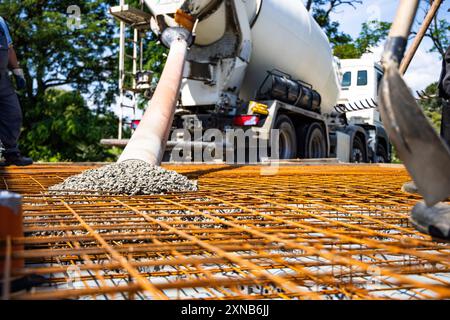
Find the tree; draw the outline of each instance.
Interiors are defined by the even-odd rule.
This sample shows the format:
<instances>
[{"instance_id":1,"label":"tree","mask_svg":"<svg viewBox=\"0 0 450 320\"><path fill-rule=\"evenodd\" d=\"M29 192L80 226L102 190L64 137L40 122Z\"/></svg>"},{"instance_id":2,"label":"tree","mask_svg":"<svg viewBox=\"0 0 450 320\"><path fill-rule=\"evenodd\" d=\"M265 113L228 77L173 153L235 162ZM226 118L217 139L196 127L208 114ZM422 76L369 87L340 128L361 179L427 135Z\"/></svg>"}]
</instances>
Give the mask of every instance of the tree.
<instances>
[{"instance_id":1,"label":"tree","mask_svg":"<svg viewBox=\"0 0 450 320\"><path fill-rule=\"evenodd\" d=\"M442 105L441 100L438 96L438 84L439 83L435 82L426 87L422 94L423 98L419 100L419 104L423 109L425 114L433 125L437 132L440 132L441 118L441 107Z\"/></svg>"},{"instance_id":2,"label":"tree","mask_svg":"<svg viewBox=\"0 0 450 320\"><path fill-rule=\"evenodd\" d=\"M334 12L339 8L343 6L350 6L356 8L356 4L362 4L362 1L358 0L347 1L345 0L308 0L305 4L306 9L311 12L313 16L319 25L324 30L333 46L350 44L352 40L351 36L340 31L340 24L336 21L332 21L330 15Z\"/></svg>"},{"instance_id":3,"label":"tree","mask_svg":"<svg viewBox=\"0 0 450 320\"><path fill-rule=\"evenodd\" d=\"M443 58L447 49L450 45L450 22L446 19L439 19L439 13L446 10L442 4L440 10L434 17L431 24L426 33L425 36L431 40L434 46L428 51L439 53ZM432 1L424 1L425 4L422 8L425 16L430 9ZM416 34L415 32L412 34Z\"/></svg>"},{"instance_id":4,"label":"tree","mask_svg":"<svg viewBox=\"0 0 450 320\"><path fill-rule=\"evenodd\" d=\"M44 94L45 90L53 87L68 86L87 94L91 94L97 104L111 103L117 85L117 43L113 42L117 26L108 13L109 6L117 1L109 0L105 1L91 0L81 2L76 8L72 6L73 2L69 0L31 1L13 1L0 4L0 14L7 19L16 45L16 50L22 62L26 77L28 81L28 87L24 93L27 98L35 102ZM74 8L75 11L79 10L79 26L75 16L67 13L69 8Z\"/></svg>"},{"instance_id":5,"label":"tree","mask_svg":"<svg viewBox=\"0 0 450 320\"><path fill-rule=\"evenodd\" d=\"M23 133L21 141L26 147L28 154L34 158L44 161L105 161L114 160L117 155L114 151L101 146L99 142L102 137L115 135L116 126L112 125L117 119L113 112L109 111L99 114L90 110L81 94L75 91L66 91L58 89L48 89L33 109L28 111L28 116L35 121L28 125L28 129Z\"/></svg>"},{"instance_id":6,"label":"tree","mask_svg":"<svg viewBox=\"0 0 450 320\"><path fill-rule=\"evenodd\" d=\"M375 47L383 40L387 38L390 28L391 24L386 22L379 21L373 20L375 21L366 22L362 24L362 28L358 38L349 43L339 44L335 45L333 49L336 56L342 59L360 58L363 54L371 52L370 50Z\"/></svg>"},{"instance_id":7,"label":"tree","mask_svg":"<svg viewBox=\"0 0 450 320\"><path fill-rule=\"evenodd\" d=\"M305 4L306 9L309 11L313 11L319 9L323 10L323 12L327 18L330 14L340 7L344 5L348 5L354 7L352 8L356 8L356 4L362 4L362 0L307 0Z\"/></svg>"},{"instance_id":8,"label":"tree","mask_svg":"<svg viewBox=\"0 0 450 320\"><path fill-rule=\"evenodd\" d=\"M443 59L446 53L445 52L450 45L450 23L445 19L439 19L439 13L448 9L441 5L440 11L434 17L430 26L425 35L427 37L432 41L433 45L429 51L439 53ZM441 112L442 104L441 100L438 96L438 83L436 82L427 86L421 95L426 98L420 99L419 103L426 115L432 123L435 129L439 132L441 123ZM422 1L422 11L425 16L430 9L431 1Z\"/></svg>"},{"instance_id":9,"label":"tree","mask_svg":"<svg viewBox=\"0 0 450 320\"><path fill-rule=\"evenodd\" d=\"M349 35L341 31L339 22L331 20L331 13L335 12L340 8L344 6L350 6L354 8L358 5L362 4L362 1L330 0L308 0L305 4L307 10L311 12L318 23L323 29L327 35L333 48L334 55L343 59L360 58L362 54L369 52L371 48L375 46L381 41L386 38L390 27L390 23L375 21L371 21L363 24L362 29L358 38L354 39Z\"/></svg>"},{"instance_id":10,"label":"tree","mask_svg":"<svg viewBox=\"0 0 450 320\"><path fill-rule=\"evenodd\" d=\"M391 23L380 21L374 20L372 21L363 23L361 31L358 38L356 40L356 46L361 54L367 53L368 52L382 41L386 39L389 33L391 27Z\"/></svg>"},{"instance_id":11,"label":"tree","mask_svg":"<svg viewBox=\"0 0 450 320\"><path fill-rule=\"evenodd\" d=\"M10 0L0 3L0 13L8 22L19 58L27 80L27 88L19 94L24 112L24 139L21 143L23 151L29 152L37 159L51 159L51 154L57 155L62 152L63 156L57 157L66 160L80 160L84 158L71 151L73 142L63 138L57 145L42 137L49 135L54 138L58 135L66 136L60 127L64 124L56 117L65 115L61 110L54 113L49 110L48 104L60 108L61 106L47 100L56 95L52 88L63 88L69 90L74 90L91 100L89 107L81 107L81 101L76 102L78 109L90 115L92 109L96 117L107 119L110 125L116 126L117 120L107 110L113 101L117 90L117 41L115 37L117 29L116 23L108 13L109 6L117 4L115 0L93 0L79 1L77 6L72 6L73 1L67 0ZM65 117L68 133L80 124L74 124L70 118ZM86 132L96 130L94 122L82 123ZM38 145L33 141L33 137L40 137ZM76 121L87 121L81 117L75 117ZM90 160L89 152L85 152L86 160ZM56 100L64 104L65 100L61 97ZM87 139L94 145L100 142Z\"/></svg>"}]
</instances>

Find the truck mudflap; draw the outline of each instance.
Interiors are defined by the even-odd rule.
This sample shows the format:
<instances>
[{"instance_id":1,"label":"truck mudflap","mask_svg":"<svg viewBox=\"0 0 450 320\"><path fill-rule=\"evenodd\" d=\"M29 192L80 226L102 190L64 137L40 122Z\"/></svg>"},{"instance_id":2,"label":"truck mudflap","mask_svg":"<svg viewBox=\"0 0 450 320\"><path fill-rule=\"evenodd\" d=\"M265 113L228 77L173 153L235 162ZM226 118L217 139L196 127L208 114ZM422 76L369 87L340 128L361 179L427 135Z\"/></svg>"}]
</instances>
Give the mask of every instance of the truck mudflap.
<instances>
[{"instance_id":1,"label":"truck mudflap","mask_svg":"<svg viewBox=\"0 0 450 320\"><path fill-rule=\"evenodd\" d=\"M350 137L350 153L349 158L350 162L361 162L366 163L370 161L369 141L369 137L366 131L361 126L353 125L349 125L342 129L336 130L343 133Z\"/></svg>"},{"instance_id":2,"label":"truck mudflap","mask_svg":"<svg viewBox=\"0 0 450 320\"><path fill-rule=\"evenodd\" d=\"M391 146L386 132L383 127L379 126L365 125L366 126L353 125L349 125L342 128L338 128L332 135L331 141L335 151L331 154L337 156L338 150L340 151L339 144L350 144L349 152L350 152L349 158L341 155L340 160L346 162L348 160L355 163L355 159L354 152L360 152L364 161L356 161L356 162L379 163L387 163L391 162ZM359 151L355 150L355 147L360 149Z\"/></svg>"},{"instance_id":3,"label":"truck mudflap","mask_svg":"<svg viewBox=\"0 0 450 320\"><path fill-rule=\"evenodd\" d=\"M375 149L375 158L373 162L378 163L383 162L390 163L392 160L392 146L389 141L390 141L387 133L383 126L375 126L376 137L375 146L374 151ZM382 162L379 156L385 156L385 160L384 158ZM385 152L385 155L380 154L381 150Z\"/></svg>"}]
</instances>

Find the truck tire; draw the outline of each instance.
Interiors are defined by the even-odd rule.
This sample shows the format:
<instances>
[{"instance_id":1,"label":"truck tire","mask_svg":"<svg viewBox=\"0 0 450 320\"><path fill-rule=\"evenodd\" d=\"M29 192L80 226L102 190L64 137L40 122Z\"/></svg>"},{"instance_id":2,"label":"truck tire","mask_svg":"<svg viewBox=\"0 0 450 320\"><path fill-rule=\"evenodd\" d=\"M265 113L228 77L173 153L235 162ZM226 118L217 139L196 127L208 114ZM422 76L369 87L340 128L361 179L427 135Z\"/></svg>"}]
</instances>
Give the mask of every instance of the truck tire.
<instances>
[{"instance_id":1,"label":"truck tire","mask_svg":"<svg viewBox=\"0 0 450 320\"><path fill-rule=\"evenodd\" d=\"M295 128L291 120L288 116L282 114L277 117L274 128L279 130L279 159L292 159L297 157L297 139L296 135Z\"/></svg>"},{"instance_id":2,"label":"truck tire","mask_svg":"<svg viewBox=\"0 0 450 320\"><path fill-rule=\"evenodd\" d=\"M376 159L376 163L388 163L388 157L387 152L385 148L382 144L378 144L377 146Z\"/></svg>"},{"instance_id":3,"label":"truck tire","mask_svg":"<svg viewBox=\"0 0 450 320\"><path fill-rule=\"evenodd\" d=\"M316 159L327 158L327 143L326 139L325 134L321 125L316 122L312 123L304 126L300 131L298 137L300 141L300 156L305 159Z\"/></svg>"},{"instance_id":4,"label":"truck tire","mask_svg":"<svg viewBox=\"0 0 450 320\"><path fill-rule=\"evenodd\" d=\"M350 162L355 163L365 163L367 162L367 158L366 149L364 144L360 137L356 134L353 140Z\"/></svg>"}]
</instances>

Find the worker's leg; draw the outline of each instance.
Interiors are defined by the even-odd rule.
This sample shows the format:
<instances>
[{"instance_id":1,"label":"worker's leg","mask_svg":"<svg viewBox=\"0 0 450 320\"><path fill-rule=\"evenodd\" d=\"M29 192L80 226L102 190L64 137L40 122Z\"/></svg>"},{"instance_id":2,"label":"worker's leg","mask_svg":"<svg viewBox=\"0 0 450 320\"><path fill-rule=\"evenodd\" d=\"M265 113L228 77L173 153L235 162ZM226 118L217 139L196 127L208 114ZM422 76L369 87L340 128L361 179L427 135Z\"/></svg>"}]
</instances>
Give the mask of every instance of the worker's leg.
<instances>
[{"instance_id":1,"label":"worker's leg","mask_svg":"<svg viewBox=\"0 0 450 320\"><path fill-rule=\"evenodd\" d=\"M8 166L10 165L25 166L33 164L33 159L21 156L18 146L18 141L22 124L22 113L19 101L17 96L15 93L10 95L0 97L0 139L5 150L3 154L5 161L1 162L0 166Z\"/></svg>"},{"instance_id":2,"label":"worker's leg","mask_svg":"<svg viewBox=\"0 0 450 320\"><path fill-rule=\"evenodd\" d=\"M427 207L425 203L419 202L414 206L410 219L414 226L421 232L426 233L434 237L441 239L450 240L450 205L445 203L439 203L432 207Z\"/></svg>"},{"instance_id":3,"label":"worker's leg","mask_svg":"<svg viewBox=\"0 0 450 320\"><path fill-rule=\"evenodd\" d=\"M18 141L22 124L22 113L17 95L15 93L7 96L0 97L0 139L5 149L4 155L5 154L19 153L18 145Z\"/></svg>"},{"instance_id":4,"label":"worker's leg","mask_svg":"<svg viewBox=\"0 0 450 320\"><path fill-rule=\"evenodd\" d=\"M450 149L450 101L443 101L442 106L441 135L442 139L446 142L447 145Z\"/></svg>"},{"instance_id":5,"label":"worker's leg","mask_svg":"<svg viewBox=\"0 0 450 320\"><path fill-rule=\"evenodd\" d=\"M418 192L418 191L417 187L413 181L409 181L409 182L404 183L401 189L404 192L413 194L417 194Z\"/></svg>"}]
</instances>

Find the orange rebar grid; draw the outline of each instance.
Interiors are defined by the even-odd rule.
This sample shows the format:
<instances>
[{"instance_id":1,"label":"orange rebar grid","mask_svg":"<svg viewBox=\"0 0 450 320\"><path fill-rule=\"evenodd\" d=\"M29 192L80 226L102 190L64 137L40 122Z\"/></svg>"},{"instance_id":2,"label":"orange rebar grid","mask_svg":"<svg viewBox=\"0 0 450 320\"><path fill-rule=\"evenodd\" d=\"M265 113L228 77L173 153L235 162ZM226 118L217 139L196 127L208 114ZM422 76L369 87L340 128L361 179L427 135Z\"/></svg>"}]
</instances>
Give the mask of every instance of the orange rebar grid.
<instances>
[{"instance_id":1,"label":"orange rebar grid","mask_svg":"<svg viewBox=\"0 0 450 320\"><path fill-rule=\"evenodd\" d=\"M24 223L25 237L11 239L12 245L23 244L25 250L11 252L12 257L26 259L26 268L9 270L6 282L22 276L41 275L47 279L46 284L27 292L3 292L1 296L13 299L291 299L439 299L450 298L450 251L448 243L438 242L412 228L408 220L410 208L421 198L400 192L401 184L410 179L403 168L394 166L282 166L275 176L261 175L259 166L196 165L168 167L199 181L200 192L147 196L96 195L92 194L56 196L47 192L47 187L89 167L79 165L36 165L29 168L10 168L0 172L0 186L24 196ZM3 288L11 288L8 282Z\"/></svg>"}]
</instances>

